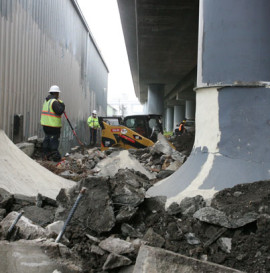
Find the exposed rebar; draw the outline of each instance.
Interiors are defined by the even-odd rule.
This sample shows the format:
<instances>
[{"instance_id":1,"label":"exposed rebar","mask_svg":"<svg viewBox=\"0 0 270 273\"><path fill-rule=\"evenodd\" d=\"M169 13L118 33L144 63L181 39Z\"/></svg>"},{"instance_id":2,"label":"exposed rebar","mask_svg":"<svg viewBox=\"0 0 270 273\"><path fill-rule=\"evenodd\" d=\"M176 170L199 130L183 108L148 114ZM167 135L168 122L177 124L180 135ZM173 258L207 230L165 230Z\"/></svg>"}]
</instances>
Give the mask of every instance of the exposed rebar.
<instances>
[{"instance_id":1,"label":"exposed rebar","mask_svg":"<svg viewBox=\"0 0 270 273\"><path fill-rule=\"evenodd\" d=\"M83 187L80 192L80 193L77 198L68 216L67 220L66 220L62 229L62 230L57 237L55 242L58 243L62 237L65 231L67 226L71 219L78 205L80 200L84 194L86 190L86 189L87 188Z\"/></svg>"},{"instance_id":2,"label":"exposed rebar","mask_svg":"<svg viewBox=\"0 0 270 273\"><path fill-rule=\"evenodd\" d=\"M17 216L15 220L14 220L12 224L9 228L7 232L6 238L8 239L10 237L13 230L15 226L21 217L23 215L24 211L21 211Z\"/></svg>"}]
</instances>

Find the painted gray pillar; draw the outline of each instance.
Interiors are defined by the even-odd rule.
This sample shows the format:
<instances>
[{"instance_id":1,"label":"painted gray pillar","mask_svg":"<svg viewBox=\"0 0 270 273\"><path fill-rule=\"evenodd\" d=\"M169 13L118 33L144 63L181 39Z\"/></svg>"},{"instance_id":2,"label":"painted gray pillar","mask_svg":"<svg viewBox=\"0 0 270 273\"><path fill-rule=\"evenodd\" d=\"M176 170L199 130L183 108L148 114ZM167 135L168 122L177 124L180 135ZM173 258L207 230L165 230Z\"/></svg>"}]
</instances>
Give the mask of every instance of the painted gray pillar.
<instances>
[{"instance_id":1,"label":"painted gray pillar","mask_svg":"<svg viewBox=\"0 0 270 273\"><path fill-rule=\"evenodd\" d=\"M148 89L148 93L147 108L148 114L163 114L164 100L164 85L162 84L149 84Z\"/></svg>"},{"instance_id":2,"label":"painted gray pillar","mask_svg":"<svg viewBox=\"0 0 270 273\"><path fill-rule=\"evenodd\" d=\"M143 114L148 114L148 104L146 101L143 105Z\"/></svg>"},{"instance_id":3,"label":"painted gray pillar","mask_svg":"<svg viewBox=\"0 0 270 273\"><path fill-rule=\"evenodd\" d=\"M176 128L176 126L180 124L185 117L185 106L183 105L176 105L178 106L174 106L174 128Z\"/></svg>"},{"instance_id":4,"label":"painted gray pillar","mask_svg":"<svg viewBox=\"0 0 270 273\"><path fill-rule=\"evenodd\" d=\"M187 196L201 195L205 198L211 198L215 192L238 184L270 179L270 109L269 105L270 97L270 37L268 33L270 22L270 0L228 0L224 1L210 0L201 0L200 5L197 84L196 99L196 135L193 150L190 156L181 168L168 178L163 180L148 190L149 196L164 195L168 197L167 205L173 202L178 202Z\"/></svg>"},{"instance_id":5,"label":"painted gray pillar","mask_svg":"<svg viewBox=\"0 0 270 273\"><path fill-rule=\"evenodd\" d=\"M173 124L174 108L172 107L167 107L166 112L166 128L165 126L166 131L173 131Z\"/></svg>"},{"instance_id":6,"label":"painted gray pillar","mask_svg":"<svg viewBox=\"0 0 270 273\"><path fill-rule=\"evenodd\" d=\"M186 103L185 114L185 118L190 119L195 119L195 101L193 100L187 100Z\"/></svg>"}]
</instances>

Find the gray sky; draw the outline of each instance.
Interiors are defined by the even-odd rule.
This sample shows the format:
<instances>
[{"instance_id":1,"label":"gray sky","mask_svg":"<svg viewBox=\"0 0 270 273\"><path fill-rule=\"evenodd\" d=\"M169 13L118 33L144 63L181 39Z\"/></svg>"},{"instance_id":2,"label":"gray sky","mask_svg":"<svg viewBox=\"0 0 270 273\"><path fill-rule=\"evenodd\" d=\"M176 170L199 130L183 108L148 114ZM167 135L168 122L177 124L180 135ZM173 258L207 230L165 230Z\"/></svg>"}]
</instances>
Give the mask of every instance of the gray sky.
<instances>
[{"instance_id":1,"label":"gray sky","mask_svg":"<svg viewBox=\"0 0 270 273\"><path fill-rule=\"evenodd\" d=\"M77 0L81 10L87 22L93 36L109 69L108 90L108 100L125 98L132 99L136 98L133 85L124 41L118 7L116 0Z\"/></svg>"}]
</instances>

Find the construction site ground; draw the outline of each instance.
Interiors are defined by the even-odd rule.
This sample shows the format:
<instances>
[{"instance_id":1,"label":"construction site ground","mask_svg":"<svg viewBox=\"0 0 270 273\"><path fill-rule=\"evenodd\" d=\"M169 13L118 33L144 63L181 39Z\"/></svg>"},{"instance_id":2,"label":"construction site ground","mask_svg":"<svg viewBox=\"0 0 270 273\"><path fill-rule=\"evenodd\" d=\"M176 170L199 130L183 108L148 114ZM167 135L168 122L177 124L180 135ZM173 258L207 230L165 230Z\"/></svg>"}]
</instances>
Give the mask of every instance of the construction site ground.
<instances>
[{"instance_id":1,"label":"construction site ground","mask_svg":"<svg viewBox=\"0 0 270 273\"><path fill-rule=\"evenodd\" d=\"M42 238L54 242L58 232L46 232L49 225L66 220L82 188L86 188L86 192L82 198L61 240L61 246L66 247L65 255L61 255L61 261L66 267L55 267L55 272L89 272L93 273L118 272L140 272L137 257L141 246L153 247L157 261L158 257L169 258L160 254L160 249L167 250L173 253L224 266L224 268L206 269L202 266L189 272L234 272L240 271L254 273L270 272L270 181L259 181L252 183L239 185L218 192L209 203L200 196L183 199L180 204L174 203L165 209L166 197L146 197L146 192L152 185L176 171L185 161L191 151L194 139L192 135L172 137L171 141L177 149L177 154L164 154L165 149L154 147L138 150L101 152L98 147L77 147L59 163L41 160L40 142L36 141L33 161L65 181L68 180L69 187L59 190L55 196L46 196L46 188L33 192L20 194L9 189L8 185L1 182L5 187L0 186L0 225L1 245L12 247L16 243L27 244L24 242ZM106 160L116 161L123 154L126 162L132 160L132 168L124 167L122 162L117 161L116 165L106 164ZM10 235L7 229L22 209L25 212ZM55 245L44 246L52 259L56 259ZM156 272L182 272L176 267L168 270L161 267ZM29 233L29 224L26 219L36 226L35 231ZM2 157L2 163L7 164L9 151L5 150L6 155ZM9 144L16 150L3 135L1 146ZM17 161L26 159L17 152ZM107 169L106 175L102 175L102 167ZM229 271L228 267L236 270ZM118 170L117 165L123 167Z\"/></svg>"}]
</instances>

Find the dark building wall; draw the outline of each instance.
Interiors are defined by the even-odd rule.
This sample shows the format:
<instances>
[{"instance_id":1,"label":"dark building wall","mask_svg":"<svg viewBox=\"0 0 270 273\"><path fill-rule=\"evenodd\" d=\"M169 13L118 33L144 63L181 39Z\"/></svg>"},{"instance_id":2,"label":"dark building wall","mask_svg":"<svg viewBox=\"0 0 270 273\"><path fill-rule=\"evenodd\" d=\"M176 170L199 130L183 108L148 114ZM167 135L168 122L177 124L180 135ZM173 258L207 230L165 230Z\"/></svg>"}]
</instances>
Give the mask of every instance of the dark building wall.
<instances>
[{"instance_id":1,"label":"dark building wall","mask_svg":"<svg viewBox=\"0 0 270 273\"><path fill-rule=\"evenodd\" d=\"M42 129L40 125L40 113L43 102L51 85L59 85L61 92L61 99L66 103L66 112L73 126L82 140L88 139L88 131L86 120L92 110L97 109L100 115L106 113L107 101L107 91L108 69L88 29L87 25L83 19L76 4L73 0L26 0L22 1L16 0L0 0L0 126L12 140L13 136L13 125L14 115L23 115L23 135L24 139L34 135L42 136ZM63 119L63 125L61 145L63 151L76 143L67 122Z\"/></svg>"}]
</instances>

